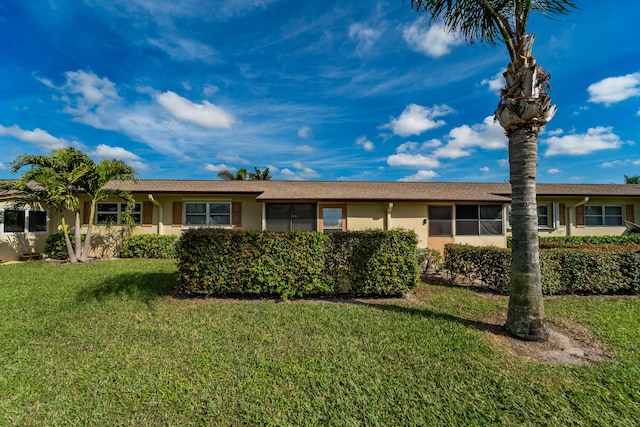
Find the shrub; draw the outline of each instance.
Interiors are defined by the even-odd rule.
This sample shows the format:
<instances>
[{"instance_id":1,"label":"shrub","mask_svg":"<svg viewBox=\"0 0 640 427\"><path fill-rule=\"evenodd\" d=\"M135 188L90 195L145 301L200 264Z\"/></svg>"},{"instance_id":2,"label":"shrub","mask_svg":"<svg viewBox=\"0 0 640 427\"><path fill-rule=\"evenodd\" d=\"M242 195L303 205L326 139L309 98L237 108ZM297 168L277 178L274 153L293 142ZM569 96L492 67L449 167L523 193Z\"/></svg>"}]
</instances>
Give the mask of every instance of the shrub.
<instances>
[{"instance_id":1,"label":"shrub","mask_svg":"<svg viewBox=\"0 0 640 427\"><path fill-rule=\"evenodd\" d=\"M640 246L640 235L629 235L617 236L613 235L597 236L544 236L539 238L539 245L541 249L552 248L557 248L568 247L572 248L577 247L591 247L595 245L637 246ZM507 239L507 245L510 249L512 241L512 237L510 235Z\"/></svg>"},{"instance_id":2,"label":"shrub","mask_svg":"<svg viewBox=\"0 0 640 427\"><path fill-rule=\"evenodd\" d=\"M418 249L416 253L418 263L420 270L421 276L425 275L432 272L437 272L440 270L443 260L442 254L436 249L427 248L425 249Z\"/></svg>"},{"instance_id":3,"label":"shrub","mask_svg":"<svg viewBox=\"0 0 640 427\"><path fill-rule=\"evenodd\" d=\"M403 231L381 232L369 231L326 234L311 232L296 232L282 233L206 228L188 230L181 236L176 247L179 273L178 290L188 294L217 295L239 294L277 296L284 299L312 295L333 295L343 292L359 295L391 295L403 292L417 285L418 272L415 251L417 240L415 233Z\"/></svg>"},{"instance_id":4,"label":"shrub","mask_svg":"<svg viewBox=\"0 0 640 427\"><path fill-rule=\"evenodd\" d=\"M544 294L597 294L640 293L640 250L636 247L616 246L604 250L600 247L574 249L562 248L540 250L541 286ZM445 250L445 268L454 273L473 280L480 280L482 285L504 294L509 292L510 250L504 249L463 245L446 245Z\"/></svg>"},{"instance_id":5,"label":"shrub","mask_svg":"<svg viewBox=\"0 0 640 427\"><path fill-rule=\"evenodd\" d=\"M171 235L145 234L133 235L126 238L121 251L121 257L128 258L175 258L175 247L178 237Z\"/></svg>"},{"instance_id":6,"label":"shrub","mask_svg":"<svg viewBox=\"0 0 640 427\"><path fill-rule=\"evenodd\" d=\"M48 236L45 242L44 252L48 258L59 260L68 260L68 253L64 236L64 233L60 232L58 233L53 233ZM81 240L83 244L86 236L85 234L81 234ZM74 236L70 235L72 242L74 242Z\"/></svg>"}]
</instances>

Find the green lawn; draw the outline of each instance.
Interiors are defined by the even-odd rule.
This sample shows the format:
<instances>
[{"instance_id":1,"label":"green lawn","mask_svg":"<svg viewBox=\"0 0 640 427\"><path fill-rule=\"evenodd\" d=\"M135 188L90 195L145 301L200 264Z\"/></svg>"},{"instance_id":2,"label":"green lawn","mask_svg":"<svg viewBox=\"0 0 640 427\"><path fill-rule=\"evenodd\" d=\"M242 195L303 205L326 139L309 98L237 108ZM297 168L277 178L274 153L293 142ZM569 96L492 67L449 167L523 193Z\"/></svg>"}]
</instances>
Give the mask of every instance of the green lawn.
<instances>
[{"instance_id":1,"label":"green lawn","mask_svg":"<svg viewBox=\"0 0 640 427\"><path fill-rule=\"evenodd\" d=\"M546 299L547 316L552 320L584 325L608 345L615 358L598 366L562 367L526 361L493 347L487 334L468 322L505 312L507 299L479 294L471 290L424 285L417 301L378 303L249 300L184 300L168 296L177 272L173 260L118 260L72 266L34 262L0 267L0 425L399 425L576 425L637 426L640 422L640 299L625 297L555 297Z\"/></svg>"}]
</instances>

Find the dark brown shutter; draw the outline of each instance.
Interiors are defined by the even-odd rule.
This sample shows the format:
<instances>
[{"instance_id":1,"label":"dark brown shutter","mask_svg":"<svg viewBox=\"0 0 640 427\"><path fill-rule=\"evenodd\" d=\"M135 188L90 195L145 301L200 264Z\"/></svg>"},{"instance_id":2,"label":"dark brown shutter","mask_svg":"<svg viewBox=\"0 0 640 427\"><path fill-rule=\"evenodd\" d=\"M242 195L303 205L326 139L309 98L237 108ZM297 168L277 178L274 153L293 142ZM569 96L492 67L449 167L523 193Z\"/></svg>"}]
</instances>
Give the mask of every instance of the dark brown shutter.
<instances>
[{"instance_id":1,"label":"dark brown shutter","mask_svg":"<svg viewBox=\"0 0 640 427\"><path fill-rule=\"evenodd\" d=\"M153 221L153 203L151 202L143 202L142 207L142 226L151 226Z\"/></svg>"},{"instance_id":2,"label":"dark brown shutter","mask_svg":"<svg viewBox=\"0 0 640 427\"><path fill-rule=\"evenodd\" d=\"M242 226L242 203L240 202L232 202L232 225L238 227Z\"/></svg>"},{"instance_id":3,"label":"dark brown shutter","mask_svg":"<svg viewBox=\"0 0 640 427\"><path fill-rule=\"evenodd\" d=\"M89 225L90 220L91 202L86 200L83 204L83 214L82 218L84 220L82 221L84 226L85 226Z\"/></svg>"},{"instance_id":4,"label":"dark brown shutter","mask_svg":"<svg viewBox=\"0 0 640 427\"><path fill-rule=\"evenodd\" d=\"M580 205L582 206L578 206L575 208L576 216L576 227L584 227L585 225L584 209L584 205Z\"/></svg>"},{"instance_id":5,"label":"dark brown shutter","mask_svg":"<svg viewBox=\"0 0 640 427\"><path fill-rule=\"evenodd\" d=\"M628 221L635 223L634 210L634 205L632 204L627 204L625 208L626 212L626 218L624 218Z\"/></svg>"},{"instance_id":6,"label":"dark brown shutter","mask_svg":"<svg viewBox=\"0 0 640 427\"><path fill-rule=\"evenodd\" d=\"M181 226L182 224L182 202L173 202L172 217L172 225L177 226Z\"/></svg>"},{"instance_id":7,"label":"dark brown shutter","mask_svg":"<svg viewBox=\"0 0 640 427\"><path fill-rule=\"evenodd\" d=\"M559 205L559 222L560 226L565 226L566 224L565 204L561 203Z\"/></svg>"}]
</instances>

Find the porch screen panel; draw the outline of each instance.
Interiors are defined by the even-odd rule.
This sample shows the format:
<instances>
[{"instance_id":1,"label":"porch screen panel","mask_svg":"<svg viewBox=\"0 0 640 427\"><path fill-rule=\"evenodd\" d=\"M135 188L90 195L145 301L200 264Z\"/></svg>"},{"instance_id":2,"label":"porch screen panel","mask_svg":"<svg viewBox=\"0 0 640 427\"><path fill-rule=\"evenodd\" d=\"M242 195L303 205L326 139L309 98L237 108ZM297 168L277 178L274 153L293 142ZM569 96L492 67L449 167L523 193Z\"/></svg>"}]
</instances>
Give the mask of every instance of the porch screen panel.
<instances>
[{"instance_id":1,"label":"porch screen panel","mask_svg":"<svg viewBox=\"0 0 640 427\"><path fill-rule=\"evenodd\" d=\"M316 206L313 204L293 204L291 212L291 230L296 231L315 231L316 227Z\"/></svg>"},{"instance_id":2,"label":"porch screen panel","mask_svg":"<svg viewBox=\"0 0 640 427\"><path fill-rule=\"evenodd\" d=\"M428 210L429 220L429 226L428 228L429 236L444 236L448 237L452 236L452 206L429 206Z\"/></svg>"},{"instance_id":3,"label":"porch screen panel","mask_svg":"<svg viewBox=\"0 0 640 427\"><path fill-rule=\"evenodd\" d=\"M290 230L291 205L287 204L266 204L266 226L267 230L272 231L284 232Z\"/></svg>"}]
</instances>

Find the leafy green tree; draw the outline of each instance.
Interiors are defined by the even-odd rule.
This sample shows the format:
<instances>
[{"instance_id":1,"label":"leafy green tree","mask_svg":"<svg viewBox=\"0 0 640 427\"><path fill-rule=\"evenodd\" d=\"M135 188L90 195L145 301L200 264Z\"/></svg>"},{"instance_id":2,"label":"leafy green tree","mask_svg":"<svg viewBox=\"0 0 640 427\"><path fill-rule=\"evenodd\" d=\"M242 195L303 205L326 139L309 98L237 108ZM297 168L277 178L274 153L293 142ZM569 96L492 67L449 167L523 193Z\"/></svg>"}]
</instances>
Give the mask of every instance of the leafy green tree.
<instances>
[{"instance_id":1,"label":"leafy green tree","mask_svg":"<svg viewBox=\"0 0 640 427\"><path fill-rule=\"evenodd\" d=\"M218 172L218 177L224 180L246 180L249 175L249 174L248 170L244 168L241 168L237 170L235 174L228 170L223 170Z\"/></svg>"},{"instance_id":2,"label":"leafy green tree","mask_svg":"<svg viewBox=\"0 0 640 427\"><path fill-rule=\"evenodd\" d=\"M508 313L505 327L512 335L529 340L543 341L548 338L541 287L537 225L536 193L537 141L542 127L551 120L556 110L548 93L550 76L536 61L532 54L534 35L527 32L527 23L532 12L548 17L565 14L575 7L575 1L564 0L411 0L411 7L418 12L424 12L434 20L441 20L448 31L455 32L471 44L479 42L494 46L500 43L506 47L511 61L505 73L506 86L501 92L495 116L504 129L509 141L510 180L512 191L512 253L511 286Z\"/></svg>"},{"instance_id":3,"label":"leafy green tree","mask_svg":"<svg viewBox=\"0 0 640 427\"><path fill-rule=\"evenodd\" d=\"M82 177L80 184L82 189L84 190L91 200L88 226L85 239L84 246L79 256L79 261L86 261L91 247L91 243L92 225L94 220L97 204L102 201L112 198L118 198L127 202L129 212L133 207L135 202L133 197L130 192L106 187L109 182L115 180L137 180L137 175L136 171L121 160L103 160L97 164L90 159L89 160L90 171Z\"/></svg>"},{"instance_id":4,"label":"leafy green tree","mask_svg":"<svg viewBox=\"0 0 640 427\"><path fill-rule=\"evenodd\" d=\"M640 175L630 176L624 175L625 183L626 184L640 184Z\"/></svg>"},{"instance_id":5,"label":"leafy green tree","mask_svg":"<svg viewBox=\"0 0 640 427\"><path fill-rule=\"evenodd\" d=\"M270 171L268 167L266 169L262 170L261 170L256 167L254 167L254 172L250 172L249 175L249 180L253 180L264 181L271 180Z\"/></svg>"},{"instance_id":6,"label":"leafy green tree","mask_svg":"<svg viewBox=\"0 0 640 427\"><path fill-rule=\"evenodd\" d=\"M17 157L11 164L13 174L23 168L29 167L16 181L7 183L2 187L19 191L15 201L16 206L47 205L58 213L64 235L70 262L87 261L90 248L91 225L97 202L110 197L118 197L130 202L134 201L130 194L116 190L106 189L105 185L113 179L135 179L135 171L120 160L104 160L97 164L85 153L70 147L52 151L50 156L25 154ZM83 246L81 237L80 192L84 192L90 197L92 205L88 232ZM65 217L68 212L74 215L74 245L69 236L69 229Z\"/></svg>"}]
</instances>

